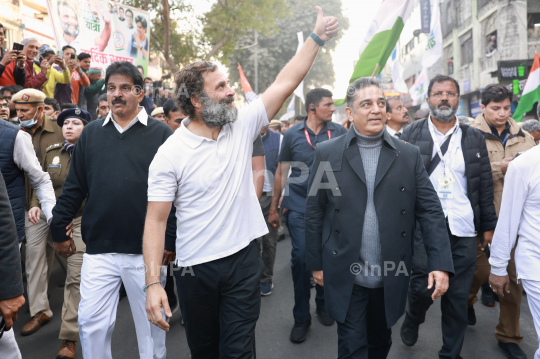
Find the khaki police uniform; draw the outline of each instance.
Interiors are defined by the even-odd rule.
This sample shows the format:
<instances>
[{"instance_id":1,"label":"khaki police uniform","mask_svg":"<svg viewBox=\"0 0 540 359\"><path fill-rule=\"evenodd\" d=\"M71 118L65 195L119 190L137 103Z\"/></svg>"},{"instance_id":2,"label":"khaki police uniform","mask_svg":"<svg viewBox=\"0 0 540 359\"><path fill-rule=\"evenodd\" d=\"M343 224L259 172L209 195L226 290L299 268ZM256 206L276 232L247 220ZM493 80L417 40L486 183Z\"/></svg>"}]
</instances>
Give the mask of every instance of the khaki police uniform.
<instances>
[{"instance_id":1,"label":"khaki police uniform","mask_svg":"<svg viewBox=\"0 0 540 359\"><path fill-rule=\"evenodd\" d=\"M29 221L27 213L25 217L26 253L25 262L28 290L28 299L31 317L42 312L50 318L54 315L50 308L47 294L48 288L48 283L54 259L54 248L48 224L43 211L36 225ZM40 125L33 132L23 129L31 135L34 147L39 163L43 166L43 161L46 148L53 144L64 141L61 128L49 116L43 115L43 119ZM39 90L31 89L23 89L12 96L12 102L22 104L44 105L45 94ZM32 201L34 191L28 180L26 180L26 210L40 205L38 200ZM26 332L23 326L23 334L31 334Z\"/></svg>"},{"instance_id":2,"label":"khaki police uniform","mask_svg":"<svg viewBox=\"0 0 540 359\"><path fill-rule=\"evenodd\" d=\"M86 251L86 246L82 239L81 232L81 218L85 202L73 220L72 234L77 253L67 258L67 274L64 291L64 301L62 311L62 322L59 337L60 340L79 341L78 318L78 310L80 299L80 291L81 271L83 260L83 256ZM49 174L52 182L56 197L60 196L62 188L68 174L71 158L62 143L57 143L46 148L43 164L44 168Z\"/></svg>"}]
</instances>

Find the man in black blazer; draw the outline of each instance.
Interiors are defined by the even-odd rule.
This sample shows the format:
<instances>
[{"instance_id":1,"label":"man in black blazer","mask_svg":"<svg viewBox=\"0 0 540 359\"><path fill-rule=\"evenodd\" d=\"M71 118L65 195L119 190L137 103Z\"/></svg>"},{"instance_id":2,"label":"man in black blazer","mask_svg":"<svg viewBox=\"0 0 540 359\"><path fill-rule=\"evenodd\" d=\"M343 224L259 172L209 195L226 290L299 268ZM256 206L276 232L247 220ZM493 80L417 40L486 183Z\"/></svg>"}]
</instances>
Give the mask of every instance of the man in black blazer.
<instances>
[{"instance_id":1,"label":"man in black blazer","mask_svg":"<svg viewBox=\"0 0 540 359\"><path fill-rule=\"evenodd\" d=\"M454 271L443 211L424 167L418 148L390 136L384 129L386 102L380 82L372 78L362 78L355 81L348 89L346 115L353 124L347 134L318 145L310 178L305 218L307 265L319 285L324 285L328 314L338 322L338 358L386 358L391 345L391 328L404 312L410 273L415 223L417 219L426 236L425 247L428 254L429 280L425 284L429 289L435 284L434 299L444 294L448 286L448 275Z\"/></svg>"}]
</instances>

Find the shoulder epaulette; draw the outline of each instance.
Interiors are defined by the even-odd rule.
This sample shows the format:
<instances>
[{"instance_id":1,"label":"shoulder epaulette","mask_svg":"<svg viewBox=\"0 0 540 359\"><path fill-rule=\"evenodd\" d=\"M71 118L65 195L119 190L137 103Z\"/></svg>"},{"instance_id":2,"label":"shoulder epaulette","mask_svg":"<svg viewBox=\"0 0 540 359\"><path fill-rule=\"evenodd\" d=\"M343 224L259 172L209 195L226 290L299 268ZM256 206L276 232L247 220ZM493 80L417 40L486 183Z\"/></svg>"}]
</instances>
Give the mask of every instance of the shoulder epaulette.
<instances>
[{"instance_id":1,"label":"shoulder epaulette","mask_svg":"<svg viewBox=\"0 0 540 359\"><path fill-rule=\"evenodd\" d=\"M57 143L57 144L50 145L50 146L46 148L46 152L50 152L48 151L55 149L62 147L62 144L61 143Z\"/></svg>"}]
</instances>

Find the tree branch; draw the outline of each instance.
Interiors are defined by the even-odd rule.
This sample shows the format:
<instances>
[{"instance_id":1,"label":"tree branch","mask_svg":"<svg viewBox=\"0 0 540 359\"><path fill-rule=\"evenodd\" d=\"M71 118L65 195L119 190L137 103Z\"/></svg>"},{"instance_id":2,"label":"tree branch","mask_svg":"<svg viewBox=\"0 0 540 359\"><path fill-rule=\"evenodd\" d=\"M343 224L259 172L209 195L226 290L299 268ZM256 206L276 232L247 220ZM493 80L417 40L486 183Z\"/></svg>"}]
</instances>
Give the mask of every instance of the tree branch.
<instances>
[{"instance_id":1,"label":"tree branch","mask_svg":"<svg viewBox=\"0 0 540 359\"><path fill-rule=\"evenodd\" d=\"M163 16L164 38L164 49L163 53L166 60L172 72L175 73L178 71L178 67L173 60L170 55L170 12L168 0L162 0L163 10ZM144 0L148 2L150 0Z\"/></svg>"}]
</instances>

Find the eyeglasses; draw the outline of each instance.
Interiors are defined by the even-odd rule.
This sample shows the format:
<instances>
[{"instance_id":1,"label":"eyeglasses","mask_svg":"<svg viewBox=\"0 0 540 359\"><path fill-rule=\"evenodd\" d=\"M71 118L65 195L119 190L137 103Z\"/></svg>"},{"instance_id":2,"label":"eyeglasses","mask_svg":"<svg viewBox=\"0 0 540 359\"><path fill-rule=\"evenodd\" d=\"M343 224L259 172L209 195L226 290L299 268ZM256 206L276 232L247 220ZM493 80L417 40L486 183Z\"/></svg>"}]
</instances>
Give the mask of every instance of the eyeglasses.
<instances>
[{"instance_id":1,"label":"eyeglasses","mask_svg":"<svg viewBox=\"0 0 540 359\"><path fill-rule=\"evenodd\" d=\"M455 93L451 92L437 92L431 94L430 97L437 98L441 98L446 95L449 98L454 99L458 97L459 96Z\"/></svg>"},{"instance_id":2,"label":"eyeglasses","mask_svg":"<svg viewBox=\"0 0 540 359\"><path fill-rule=\"evenodd\" d=\"M5 109L9 108L9 104L7 103L0 103L0 108L7 108Z\"/></svg>"}]
</instances>

